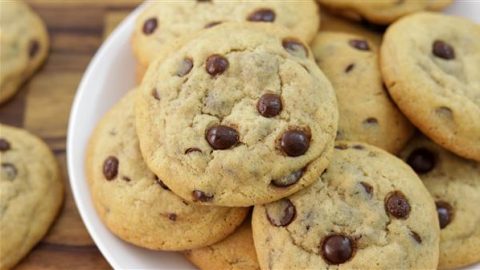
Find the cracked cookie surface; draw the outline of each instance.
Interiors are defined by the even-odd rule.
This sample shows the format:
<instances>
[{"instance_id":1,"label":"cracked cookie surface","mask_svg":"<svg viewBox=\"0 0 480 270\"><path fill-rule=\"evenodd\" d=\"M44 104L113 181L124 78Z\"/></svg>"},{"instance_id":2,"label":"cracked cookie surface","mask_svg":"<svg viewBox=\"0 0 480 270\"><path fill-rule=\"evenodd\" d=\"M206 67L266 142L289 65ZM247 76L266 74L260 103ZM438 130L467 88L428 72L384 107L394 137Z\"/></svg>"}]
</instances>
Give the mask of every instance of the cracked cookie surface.
<instances>
[{"instance_id":1,"label":"cracked cookie surface","mask_svg":"<svg viewBox=\"0 0 480 270\"><path fill-rule=\"evenodd\" d=\"M255 206L252 219L253 234L256 251L262 269L435 269L438 262L439 229L434 202L418 177L405 163L381 149L365 144L349 142L337 142L332 160L326 172L311 186L291 196L269 204Z\"/></svg>"},{"instance_id":2,"label":"cracked cookie surface","mask_svg":"<svg viewBox=\"0 0 480 270\"><path fill-rule=\"evenodd\" d=\"M445 150L424 137L419 135L411 141L401 154L402 158L415 170L435 200L441 228L440 235L440 252L439 269L450 269L459 268L480 261L480 212L477 208L480 204L480 163L464 159Z\"/></svg>"},{"instance_id":3,"label":"cracked cookie surface","mask_svg":"<svg viewBox=\"0 0 480 270\"><path fill-rule=\"evenodd\" d=\"M312 183L322 169L326 168L332 151L338 116L334 92L329 82L315 64L308 47L285 30L269 25L226 23L207 30L201 35L189 41L166 59L154 62L149 68L140 89L141 93L137 99L137 127L143 156L151 169L177 194L187 200L208 204L231 206L246 206L275 200L293 193Z\"/></svg>"},{"instance_id":4,"label":"cracked cookie surface","mask_svg":"<svg viewBox=\"0 0 480 270\"><path fill-rule=\"evenodd\" d=\"M0 64L2 68L2 72L0 72L0 104L14 95L23 82L30 77L46 58L48 51L49 43L46 28L43 22L36 13L33 12L29 6L22 1L0 1Z\"/></svg>"},{"instance_id":5,"label":"cracked cookie surface","mask_svg":"<svg viewBox=\"0 0 480 270\"><path fill-rule=\"evenodd\" d=\"M377 0L373 1L351 0L317 0L318 2L327 7L336 13L343 15L352 19L361 21L365 19L376 24L389 24L403 16L416 12L427 10L439 10L451 4L452 0Z\"/></svg>"},{"instance_id":6,"label":"cracked cookie surface","mask_svg":"<svg viewBox=\"0 0 480 270\"><path fill-rule=\"evenodd\" d=\"M463 157L480 161L480 75L480 30L480 26L464 18L432 13L419 13L401 19L389 28L385 34L381 49L381 69L384 80L393 99L407 118L427 136L441 146Z\"/></svg>"},{"instance_id":7,"label":"cracked cookie surface","mask_svg":"<svg viewBox=\"0 0 480 270\"><path fill-rule=\"evenodd\" d=\"M57 161L46 144L38 138L24 130L0 124L0 159L1 163L0 172L0 237L1 241L0 264L0 269L10 269L28 253L43 237L54 220L62 204L64 188Z\"/></svg>"},{"instance_id":8,"label":"cracked cookie surface","mask_svg":"<svg viewBox=\"0 0 480 270\"><path fill-rule=\"evenodd\" d=\"M321 32L315 39L312 45L312 50L317 64L331 82L336 93L339 110L339 122L336 140L343 140L360 141L377 146L395 154L403 148L413 133L413 127L401 113L391 99L383 85L378 62L378 49L375 44L361 36L334 32Z\"/></svg>"},{"instance_id":9,"label":"cracked cookie surface","mask_svg":"<svg viewBox=\"0 0 480 270\"><path fill-rule=\"evenodd\" d=\"M141 65L147 66L155 56L157 52L161 50L163 45L175 38L189 36L207 27L212 27L219 23L230 21L243 22L258 22L278 24L291 29L297 37L307 42L311 41L318 30L319 22L318 8L314 0L308 0L299 2L270 0L252 1L220 1L216 0L208 1L201 1L189 0L187 1L157 1L147 6L137 19L132 40L135 54Z\"/></svg>"},{"instance_id":10,"label":"cracked cookie surface","mask_svg":"<svg viewBox=\"0 0 480 270\"><path fill-rule=\"evenodd\" d=\"M135 129L135 122L134 109L136 90L132 90L116 105L103 118L94 132L90 141L87 156L87 176L96 209L103 221L111 231L121 238L136 245L157 250L180 250L194 248L212 244L224 238L235 230L247 215L248 208L207 207L186 202L176 195L153 173L148 169L141 156L138 139Z\"/></svg>"}]
</instances>

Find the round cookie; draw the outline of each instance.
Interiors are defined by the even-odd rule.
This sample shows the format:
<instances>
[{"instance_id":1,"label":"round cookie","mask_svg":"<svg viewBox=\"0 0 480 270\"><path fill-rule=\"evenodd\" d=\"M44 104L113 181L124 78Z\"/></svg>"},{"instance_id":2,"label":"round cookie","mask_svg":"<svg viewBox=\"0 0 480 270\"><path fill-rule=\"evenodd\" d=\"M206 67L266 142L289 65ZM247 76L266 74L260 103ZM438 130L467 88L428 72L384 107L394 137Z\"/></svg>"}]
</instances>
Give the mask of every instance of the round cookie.
<instances>
[{"instance_id":1,"label":"round cookie","mask_svg":"<svg viewBox=\"0 0 480 270\"><path fill-rule=\"evenodd\" d=\"M480 163L461 158L439 147L422 136L413 139L401 154L402 158L416 171L435 200L441 228L440 235L440 252L439 269L450 269L459 268L480 261L480 212L477 208L480 204Z\"/></svg>"},{"instance_id":2,"label":"round cookie","mask_svg":"<svg viewBox=\"0 0 480 270\"><path fill-rule=\"evenodd\" d=\"M389 24L402 17L409 14L425 10L439 10L451 4L452 0L386 0L364 1L340 0L316 0L320 3L331 10L331 11L352 19L360 21L365 19L374 23L384 25Z\"/></svg>"},{"instance_id":3,"label":"round cookie","mask_svg":"<svg viewBox=\"0 0 480 270\"><path fill-rule=\"evenodd\" d=\"M336 92L339 110L339 121L337 135L337 140L361 141L381 148L393 153L400 151L405 145L413 133L413 127L401 113L389 97L382 80L377 55L379 50L372 42L360 36L336 32L321 32L315 39L312 45L312 50L318 65L330 81Z\"/></svg>"},{"instance_id":4,"label":"round cookie","mask_svg":"<svg viewBox=\"0 0 480 270\"><path fill-rule=\"evenodd\" d=\"M438 261L439 229L435 207L433 200L419 178L407 164L378 148L365 144L349 142L337 142L332 160L326 172L311 186L291 196L269 204L255 206L252 219L254 243L261 269L436 269Z\"/></svg>"},{"instance_id":5,"label":"round cookie","mask_svg":"<svg viewBox=\"0 0 480 270\"><path fill-rule=\"evenodd\" d=\"M189 250L184 252L185 257L201 270L260 270L253 241L251 225L251 219L247 218L244 222L234 233L223 240L210 246L205 247L198 249Z\"/></svg>"},{"instance_id":6,"label":"round cookie","mask_svg":"<svg viewBox=\"0 0 480 270\"><path fill-rule=\"evenodd\" d=\"M38 138L24 130L0 124L0 159L1 163L0 172L0 237L1 241L0 264L0 269L11 269L44 237L55 218L62 204L64 192L64 186L57 161L46 144Z\"/></svg>"},{"instance_id":7,"label":"round cookie","mask_svg":"<svg viewBox=\"0 0 480 270\"><path fill-rule=\"evenodd\" d=\"M381 69L384 80L393 99L407 118L427 136L441 146L463 157L480 161L480 75L480 42L480 26L463 18L431 13L419 13L404 18L392 25L386 32L381 49Z\"/></svg>"},{"instance_id":8,"label":"round cookie","mask_svg":"<svg viewBox=\"0 0 480 270\"><path fill-rule=\"evenodd\" d=\"M106 226L115 234L124 240L142 247L158 250L180 250L194 248L212 244L221 240L231 233L242 223L248 212L248 208L206 207L186 202L171 192L167 186L154 174L147 167L142 158L135 130L134 102L137 91L130 92L105 115L94 132L88 147L87 160L87 175L94 203L98 213Z\"/></svg>"},{"instance_id":9,"label":"round cookie","mask_svg":"<svg viewBox=\"0 0 480 270\"><path fill-rule=\"evenodd\" d=\"M285 31L272 25L226 23L207 30L164 59L157 60L151 64L143 81L137 101L137 127L142 153L149 167L177 194L187 200L207 204L230 206L245 206L272 201L292 194L313 182L327 165L332 152L338 117L335 96L331 85L313 61L308 47Z\"/></svg>"},{"instance_id":10,"label":"round cookie","mask_svg":"<svg viewBox=\"0 0 480 270\"><path fill-rule=\"evenodd\" d=\"M314 38L319 26L319 14L317 4L312 0L306 0L299 2L270 0L250 1L246 0L232 1L222 1L216 0L204 1L187 0L189 1L156 1L147 6L137 19L132 40L134 52L141 65L147 66L161 49L164 44L175 38L189 36L205 28L211 27L219 23L228 21L245 22L262 22L278 24L288 28L299 38L308 43Z\"/></svg>"},{"instance_id":11,"label":"round cookie","mask_svg":"<svg viewBox=\"0 0 480 270\"><path fill-rule=\"evenodd\" d=\"M0 1L0 64L2 68L2 72L0 72L0 103L4 102L15 94L23 82L29 78L45 59L48 53L49 43L46 28L43 22L37 14L33 12L29 6L22 1Z\"/></svg>"}]
</instances>

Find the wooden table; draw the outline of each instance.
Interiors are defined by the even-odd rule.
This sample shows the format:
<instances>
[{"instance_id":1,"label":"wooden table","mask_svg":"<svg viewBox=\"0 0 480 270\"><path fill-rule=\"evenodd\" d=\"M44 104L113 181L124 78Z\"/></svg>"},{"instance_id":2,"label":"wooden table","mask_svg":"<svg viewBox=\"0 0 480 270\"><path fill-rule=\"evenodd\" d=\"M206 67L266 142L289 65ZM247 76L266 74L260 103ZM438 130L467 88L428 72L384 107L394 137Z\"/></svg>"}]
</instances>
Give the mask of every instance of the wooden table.
<instances>
[{"instance_id":1,"label":"wooden table","mask_svg":"<svg viewBox=\"0 0 480 270\"><path fill-rule=\"evenodd\" d=\"M123 17L139 4L141 0L26 0L32 7L46 22L50 36L51 45L49 57L43 67L22 88L14 98L7 103L0 106L0 122L6 124L22 127L43 138L54 152L62 166L63 174L66 185L66 194L63 208L58 218L47 235L19 265L16 269L86 269L90 270L111 268L101 254L88 234L75 205L69 185L66 167L66 137L69 114L73 99L80 80L90 60L104 39Z\"/></svg>"}]
</instances>

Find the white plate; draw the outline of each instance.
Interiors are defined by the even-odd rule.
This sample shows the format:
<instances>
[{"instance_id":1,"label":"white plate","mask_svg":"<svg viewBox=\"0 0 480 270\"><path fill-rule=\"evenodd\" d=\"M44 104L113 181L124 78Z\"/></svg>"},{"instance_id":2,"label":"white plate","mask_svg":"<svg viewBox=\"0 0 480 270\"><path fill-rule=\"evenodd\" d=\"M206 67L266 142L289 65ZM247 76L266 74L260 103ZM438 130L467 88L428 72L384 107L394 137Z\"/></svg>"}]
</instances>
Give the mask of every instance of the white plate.
<instances>
[{"instance_id":1,"label":"white plate","mask_svg":"<svg viewBox=\"0 0 480 270\"><path fill-rule=\"evenodd\" d=\"M102 115L113 105L129 90L134 86L134 73L135 62L130 43L130 39L136 17L142 7L139 7L123 21L98 50L88 67L78 88L71 112L68 130L67 151L69 178L75 201L84 222L90 234L102 253L114 269L195 269L180 254L172 252L156 252L134 246L123 241L113 235L101 222L92 203L84 172L85 149L91 132ZM468 17L480 23L480 1L458 1L448 9L447 13L456 14ZM480 265L468 268L480 270Z\"/></svg>"}]
</instances>

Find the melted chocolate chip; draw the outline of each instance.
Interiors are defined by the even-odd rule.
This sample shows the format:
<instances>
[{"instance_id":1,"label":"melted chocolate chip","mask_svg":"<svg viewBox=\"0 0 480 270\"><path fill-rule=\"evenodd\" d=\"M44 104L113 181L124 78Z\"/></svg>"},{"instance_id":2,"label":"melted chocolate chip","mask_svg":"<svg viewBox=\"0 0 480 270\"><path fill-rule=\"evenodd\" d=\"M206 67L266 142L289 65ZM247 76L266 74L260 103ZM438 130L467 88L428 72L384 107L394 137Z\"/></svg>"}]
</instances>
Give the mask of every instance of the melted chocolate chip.
<instances>
[{"instance_id":1,"label":"melted chocolate chip","mask_svg":"<svg viewBox=\"0 0 480 270\"><path fill-rule=\"evenodd\" d=\"M112 180L117 176L118 172L118 170L119 162L117 158L113 156L109 156L104 162L103 167L103 173L107 181L108 180Z\"/></svg>"},{"instance_id":2,"label":"melted chocolate chip","mask_svg":"<svg viewBox=\"0 0 480 270\"><path fill-rule=\"evenodd\" d=\"M454 49L452 46L445 42L441 40L436 40L432 45L432 53L436 56L443 59L448 60L454 59L455 58L455 54Z\"/></svg>"},{"instance_id":3,"label":"melted chocolate chip","mask_svg":"<svg viewBox=\"0 0 480 270\"><path fill-rule=\"evenodd\" d=\"M177 71L177 76L182 77L186 75L190 72L193 67L193 60L190 58L185 58L181 63Z\"/></svg>"},{"instance_id":4,"label":"melted chocolate chip","mask_svg":"<svg viewBox=\"0 0 480 270\"><path fill-rule=\"evenodd\" d=\"M163 181L158 178L159 177L155 175L154 178L155 176L155 180L157 183L158 184L164 189L169 191L170 190L168 186L165 185Z\"/></svg>"},{"instance_id":5,"label":"melted chocolate chip","mask_svg":"<svg viewBox=\"0 0 480 270\"><path fill-rule=\"evenodd\" d=\"M275 20L276 15L274 11L270 9L264 8L260 9L259 9L250 14L247 18L248 21L261 22L274 22Z\"/></svg>"},{"instance_id":6,"label":"melted chocolate chip","mask_svg":"<svg viewBox=\"0 0 480 270\"><path fill-rule=\"evenodd\" d=\"M260 114L265 117L270 118L275 116L279 114L282 110L282 101L280 96L276 94L268 93L263 95L262 95L258 101L257 105L257 109Z\"/></svg>"},{"instance_id":7,"label":"melted chocolate chip","mask_svg":"<svg viewBox=\"0 0 480 270\"><path fill-rule=\"evenodd\" d=\"M351 147L354 149L361 150L365 149L363 145L355 145Z\"/></svg>"},{"instance_id":8,"label":"melted chocolate chip","mask_svg":"<svg viewBox=\"0 0 480 270\"><path fill-rule=\"evenodd\" d=\"M17 174L17 171L16 166L10 163L1 163L1 172L3 177L8 180L12 181L16 178Z\"/></svg>"},{"instance_id":9,"label":"melted chocolate chip","mask_svg":"<svg viewBox=\"0 0 480 270\"><path fill-rule=\"evenodd\" d=\"M337 144L333 147L336 149L341 150L345 150L349 148L347 144Z\"/></svg>"},{"instance_id":10,"label":"melted chocolate chip","mask_svg":"<svg viewBox=\"0 0 480 270\"><path fill-rule=\"evenodd\" d=\"M433 152L426 148L418 148L411 152L406 161L416 173L420 174L424 174L429 172L434 168L436 161L435 155Z\"/></svg>"},{"instance_id":11,"label":"melted chocolate chip","mask_svg":"<svg viewBox=\"0 0 480 270\"><path fill-rule=\"evenodd\" d=\"M201 152L199 153L203 152L198 148L194 147L193 148L189 148L185 150L185 154L188 154L194 152Z\"/></svg>"},{"instance_id":12,"label":"melted chocolate chip","mask_svg":"<svg viewBox=\"0 0 480 270\"><path fill-rule=\"evenodd\" d=\"M445 228L448 224L450 224L453 219L453 208L448 202L442 201L436 201L436 205L439 221L440 227L441 229Z\"/></svg>"},{"instance_id":13,"label":"melted chocolate chip","mask_svg":"<svg viewBox=\"0 0 480 270\"><path fill-rule=\"evenodd\" d=\"M176 221L177 217L178 216L174 213L168 213L168 215L167 215L170 220L172 221Z\"/></svg>"},{"instance_id":14,"label":"melted chocolate chip","mask_svg":"<svg viewBox=\"0 0 480 270\"><path fill-rule=\"evenodd\" d=\"M152 89L152 95L156 100L160 100L160 97L158 93L157 89L153 88L155 89Z\"/></svg>"},{"instance_id":15,"label":"melted chocolate chip","mask_svg":"<svg viewBox=\"0 0 480 270\"><path fill-rule=\"evenodd\" d=\"M369 46L367 41L365 40L364 40L353 39L349 41L349 45L359 50L368 51L370 50Z\"/></svg>"},{"instance_id":16,"label":"melted chocolate chip","mask_svg":"<svg viewBox=\"0 0 480 270\"><path fill-rule=\"evenodd\" d=\"M286 38L282 40L282 45L287 52L295 56L300 57L307 57L308 55L308 50L303 43L298 40L294 38Z\"/></svg>"},{"instance_id":17,"label":"melted chocolate chip","mask_svg":"<svg viewBox=\"0 0 480 270\"><path fill-rule=\"evenodd\" d=\"M5 139L4 138L0 138L0 152L5 152L9 150L10 150L11 147L9 142Z\"/></svg>"},{"instance_id":18,"label":"melted chocolate chip","mask_svg":"<svg viewBox=\"0 0 480 270\"><path fill-rule=\"evenodd\" d=\"M294 130L289 130L284 133L281 138L280 146L284 153L291 157L295 157L303 155L308 150L310 142L310 135L299 129L292 129Z\"/></svg>"},{"instance_id":19,"label":"melted chocolate chip","mask_svg":"<svg viewBox=\"0 0 480 270\"><path fill-rule=\"evenodd\" d=\"M36 57L34 56L38 53L40 46L39 42L36 40L32 40L29 45L29 57L31 58Z\"/></svg>"},{"instance_id":20,"label":"melted chocolate chip","mask_svg":"<svg viewBox=\"0 0 480 270\"><path fill-rule=\"evenodd\" d=\"M283 199L266 205L266 214L267 218L272 225L278 227L283 227L289 225L294 219L296 215L296 211L295 207L292 202L288 199Z\"/></svg>"},{"instance_id":21,"label":"melted chocolate chip","mask_svg":"<svg viewBox=\"0 0 480 270\"><path fill-rule=\"evenodd\" d=\"M410 235L416 242L420 244L422 243L422 239L419 234L414 231L410 230Z\"/></svg>"},{"instance_id":22,"label":"melted chocolate chip","mask_svg":"<svg viewBox=\"0 0 480 270\"><path fill-rule=\"evenodd\" d=\"M213 199L214 195L205 193L205 192L198 190L194 190L192 193L192 195L194 199L194 201L198 201L205 202L211 201Z\"/></svg>"},{"instance_id":23,"label":"melted chocolate chip","mask_svg":"<svg viewBox=\"0 0 480 270\"><path fill-rule=\"evenodd\" d=\"M209 28L213 27L222 23L221 21L215 21L208 23L203 27L205 28Z\"/></svg>"},{"instance_id":24,"label":"melted chocolate chip","mask_svg":"<svg viewBox=\"0 0 480 270\"><path fill-rule=\"evenodd\" d=\"M122 176L122 180L127 181L125 182L129 182L132 180L130 178L126 176Z\"/></svg>"},{"instance_id":25,"label":"melted chocolate chip","mask_svg":"<svg viewBox=\"0 0 480 270\"><path fill-rule=\"evenodd\" d=\"M143 25L143 32L144 34L149 35L153 33L156 29L158 24L158 22L156 18L150 18L146 20Z\"/></svg>"},{"instance_id":26,"label":"melted chocolate chip","mask_svg":"<svg viewBox=\"0 0 480 270\"><path fill-rule=\"evenodd\" d=\"M305 171L305 168L298 170L288 175L281 178L277 179L271 181L271 184L277 187L285 187L290 186L298 182L303 175Z\"/></svg>"},{"instance_id":27,"label":"melted chocolate chip","mask_svg":"<svg viewBox=\"0 0 480 270\"><path fill-rule=\"evenodd\" d=\"M355 66L355 64L351 63L353 64L349 64L345 69L345 73L349 73Z\"/></svg>"},{"instance_id":28,"label":"melted chocolate chip","mask_svg":"<svg viewBox=\"0 0 480 270\"><path fill-rule=\"evenodd\" d=\"M214 76L219 75L223 73L228 69L229 65L229 64L228 60L224 57L220 55L216 54L215 54L208 57L206 63L206 70L210 75Z\"/></svg>"},{"instance_id":29,"label":"melted chocolate chip","mask_svg":"<svg viewBox=\"0 0 480 270\"><path fill-rule=\"evenodd\" d=\"M221 125L217 125L209 128L206 133L206 138L211 147L216 150L222 150L230 148L238 143L239 139L239 133L234 129L230 127Z\"/></svg>"},{"instance_id":30,"label":"melted chocolate chip","mask_svg":"<svg viewBox=\"0 0 480 270\"><path fill-rule=\"evenodd\" d=\"M360 182L360 184L364 189L367 194L371 197L373 193L373 187L369 184L365 182L361 181L363 182Z\"/></svg>"},{"instance_id":31,"label":"melted chocolate chip","mask_svg":"<svg viewBox=\"0 0 480 270\"><path fill-rule=\"evenodd\" d=\"M396 218L402 219L406 219L407 218L409 214L411 209L408 201L406 197L399 191L395 191L388 194L385 199L385 208L387 212L391 215Z\"/></svg>"},{"instance_id":32,"label":"melted chocolate chip","mask_svg":"<svg viewBox=\"0 0 480 270\"><path fill-rule=\"evenodd\" d=\"M321 250L322 252L322 256L327 263L331 264L336 265L344 263L351 259L354 254L354 241L350 238L346 236L339 234L331 234L326 237L323 241Z\"/></svg>"}]
</instances>

